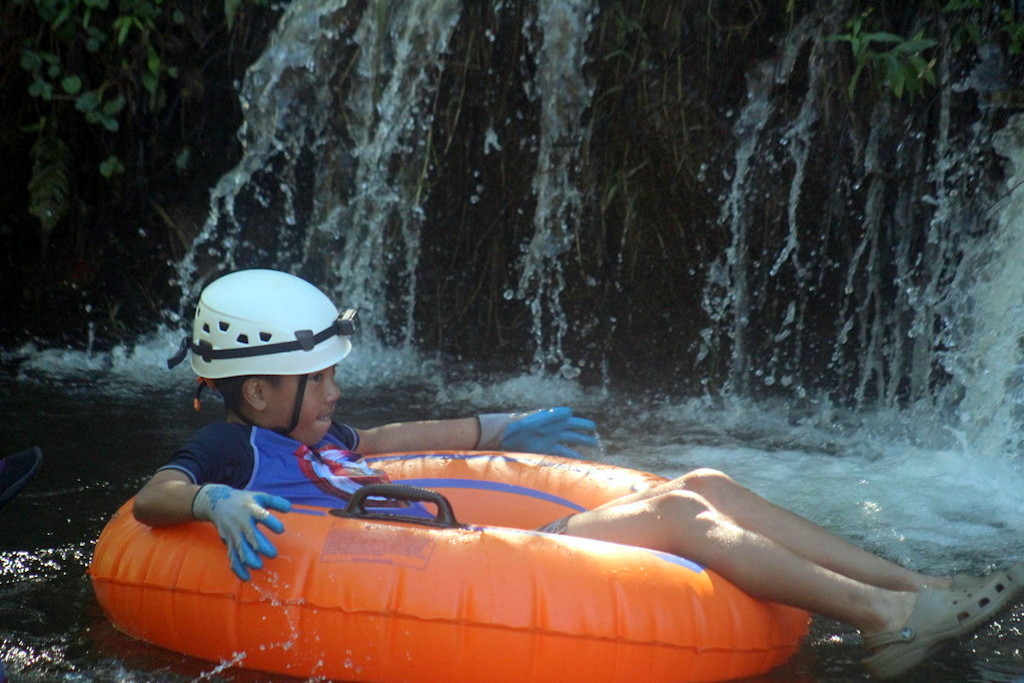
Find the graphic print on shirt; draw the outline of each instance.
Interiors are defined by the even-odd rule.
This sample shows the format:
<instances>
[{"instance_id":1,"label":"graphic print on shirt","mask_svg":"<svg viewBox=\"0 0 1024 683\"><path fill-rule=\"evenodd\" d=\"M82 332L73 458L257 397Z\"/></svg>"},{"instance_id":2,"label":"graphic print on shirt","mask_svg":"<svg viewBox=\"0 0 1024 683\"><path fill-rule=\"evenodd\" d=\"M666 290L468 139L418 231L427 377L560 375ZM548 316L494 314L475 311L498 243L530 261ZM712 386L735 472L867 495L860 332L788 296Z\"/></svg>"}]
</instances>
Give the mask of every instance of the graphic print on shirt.
<instances>
[{"instance_id":1,"label":"graphic print on shirt","mask_svg":"<svg viewBox=\"0 0 1024 683\"><path fill-rule=\"evenodd\" d=\"M362 456L325 441L318 450L314 450L302 443L295 451L301 472L322 491L346 502L358 488L366 485L390 483L390 479L385 472L371 468L362 460ZM374 507L393 507L400 503L373 498Z\"/></svg>"}]
</instances>

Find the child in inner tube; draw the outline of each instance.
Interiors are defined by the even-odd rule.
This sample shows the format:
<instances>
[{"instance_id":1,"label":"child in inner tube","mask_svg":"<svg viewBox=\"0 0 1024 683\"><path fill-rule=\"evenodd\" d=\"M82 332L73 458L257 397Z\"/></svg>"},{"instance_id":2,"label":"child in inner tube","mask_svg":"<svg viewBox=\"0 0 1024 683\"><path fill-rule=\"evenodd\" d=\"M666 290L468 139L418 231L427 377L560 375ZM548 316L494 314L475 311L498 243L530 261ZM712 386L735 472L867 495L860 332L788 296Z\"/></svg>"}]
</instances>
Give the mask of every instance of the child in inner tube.
<instances>
[{"instance_id":1,"label":"child in inner tube","mask_svg":"<svg viewBox=\"0 0 1024 683\"><path fill-rule=\"evenodd\" d=\"M198 430L138 492L133 508L136 519L156 527L198 519L212 522L227 546L231 569L244 581L277 551L258 525L282 534L285 525L269 511L286 512L295 503L337 507L362 485L387 482L386 475L367 466L362 456L385 452L420 450L506 450L578 457L573 447L596 445L595 425L564 407L517 414L488 414L458 419L389 424L362 430L332 420L339 395L334 366L349 353L356 320L352 311L342 315L323 292L298 277L274 270L247 270L226 275L203 289L191 333L169 365L179 363L188 352L201 386L216 387L225 400L227 419ZM788 605L850 624L860 631L871 653L864 663L876 677L892 679L924 660L941 643L967 634L996 616L1024 586L1024 563L985 576L928 576L886 561L771 503L716 470L698 469L657 487L551 522L540 530L645 547L686 557L707 567L756 598ZM429 516L423 504L377 500L368 507L406 506L402 513Z\"/></svg>"}]
</instances>

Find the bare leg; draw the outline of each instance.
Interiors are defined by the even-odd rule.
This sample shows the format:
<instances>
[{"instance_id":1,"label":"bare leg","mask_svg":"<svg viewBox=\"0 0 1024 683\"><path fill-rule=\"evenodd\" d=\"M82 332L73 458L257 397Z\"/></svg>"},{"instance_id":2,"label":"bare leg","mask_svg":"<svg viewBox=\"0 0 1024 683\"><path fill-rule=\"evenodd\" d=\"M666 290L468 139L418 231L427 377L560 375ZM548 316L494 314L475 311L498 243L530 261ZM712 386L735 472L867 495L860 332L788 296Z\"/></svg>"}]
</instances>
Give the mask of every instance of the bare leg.
<instances>
[{"instance_id":1,"label":"bare leg","mask_svg":"<svg viewBox=\"0 0 1024 683\"><path fill-rule=\"evenodd\" d=\"M685 556L699 562L755 598L788 605L848 623L860 631L872 653L864 662L873 674L887 678L895 677L924 660L933 649L949 639L965 635L996 615L1020 591L1024 566L1018 565L980 579L975 587L955 591L921 587L921 582L951 582L910 572L852 546L810 522L768 503L718 472L703 469L651 491L623 498L596 509L568 518L567 534L645 547ZM719 501L725 510L718 509L708 498ZM906 585L906 590L884 587Z\"/></svg>"},{"instance_id":2,"label":"bare leg","mask_svg":"<svg viewBox=\"0 0 1024 683\"><path fill-rule=\"evenodd\" d=\"M708 567L754 597L797 607L842 621L868 633L894 628L905 623L917 594L884 589L863 583L819 565L758 532L740 527L698 495L689 491L672 490L576 515L569 520L567 534L640 546L686 556Z\"/></svg>"},{"instance_id":3,"label":"bare leg","mask_svg":"<svg viewBox=\"0 0 1024 683\"><path fill-rule=\"evenodd\" d=\"M920 574L883 559L855 546L808 520L773 504L718 471L710 469L698 469L652 490L615 500L599 509L650 499L674 491L689 491L703 498L720 514L727 518L736 526L764 537L821 567L863 583L896 591L916 591L923 585L938 587L949 587L950 579Z\"/></svg>"}]
</instances>

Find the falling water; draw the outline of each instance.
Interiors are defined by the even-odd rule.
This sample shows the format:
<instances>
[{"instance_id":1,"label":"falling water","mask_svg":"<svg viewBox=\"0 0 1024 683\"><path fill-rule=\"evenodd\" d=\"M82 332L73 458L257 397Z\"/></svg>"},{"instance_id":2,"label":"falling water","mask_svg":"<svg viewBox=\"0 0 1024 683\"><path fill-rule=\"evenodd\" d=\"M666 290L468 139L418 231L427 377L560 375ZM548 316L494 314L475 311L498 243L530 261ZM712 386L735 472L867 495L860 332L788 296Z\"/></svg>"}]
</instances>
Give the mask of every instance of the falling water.
<instances>
[{"instance_id":1,"label":"falling water","mask_svg":"<svg viewBox=\"0 0 1024 683\"><path fill-rule=\"evenodd\" d=\"M1006 436L1019 432L1024 397L1021 349L1024 243L1019 227L1022 216L1018 188L1023 139L1017 120L993 137L998 119L983 112L965 120L963 102L985 97L973 72L957 73L946 57L935 67L949 82L935 93L930 119L917 117L893 99L881 98L870 111L867 129L849 125L847 152L827 137L825 91L830 78L826 53L836 47L827 37L841 32L840 18L851 15L846 2L825 3L792 28L779 55L759 65L748 75L748 97L733 126L735 149L729 186L722 198L719 224L731 237L721 257L708 268L704 307L712 324L703 331L699 362L721 345L731 350L726 390L741 395L776 394L800 399L827 396L860 407L919 408L956 429L973 445L989 452L1020 452L1020 440ZM995 187L996 173L978 161L996 156L1011 159L1013 170L1005 188Z\"/></svg>"},{"instance_id":2,"label":"falling water","mask_svg":"<svg viewBox=\"0 0 1024 683\"><path fill-rule=\"evenodd\" d=\"M517 296L528 303L532 319L532 332L535 344L534 367L538 371L553 367L566 377L576 377L580 371L570 365L562 347L569 325L560 300L565 286L564 258L571 249L578 223L582 196L574 177L579 161L580 150L586 147L583 115L592 94L584 79L585 44L589 34L594 11L590 0L541 0L537 19L544 38L537 54L538 69L531 95L541 101L539 154L532 185L536 200L533 236L523 253ZM529 34L531 26L523 28Z\"/></svg>"},{"instance_id":3,"label":"falling water","mask_svg":"<svg viewBox=\"0 0 1024 683\"><path fill-rule=\"evenodd\" d=\"M297 172L303 151L320 151L322 134L329 124L325 114L331 110L332 92L321 82L327 78L323 68L330 63L323 53L332 45L351 42L351 38L342 38L339 27L331 27L331 13L344 11L345 0L323 2L300 0L290 5L267 49L248 72L240 96L245 121L238 135L245 149L239 164L222 178L211 192L209 217L187 256L177 268L183 291L183 310L188 308L200 288L220 270L227 271L243 267L281 262L297 256L296 242L287 234L299 220L296 202ZM258 240L267 237L279 254L270 255ZM283 227L275 232L264 224L280 220Z\"/></svg>"},{"instance_id":4,"label":"falling water","mask_svg":"<svg viewBox=\"0 0 1024 683\"><path fill-rule=\"evenodd\" d=\"M243 160L213 188L209 220L178 271L185 295L181 308L186 311L200 288L213 274L242 267L277 267L310 276L371 321L379 338L408 345L413 339L420 233L429 186L431 131L442 56L460 19L461 5L457 0L389 4L385 13L370 7L358 13L343 0L302 0L289 6L269 47L248 72L242 93L245 123L240 135L245 147ZM532 99L539 102L536 168L532 184L535 202L534 234L523 247L516 289L505 293L522 301L531 314L535 369L557 369L564 377L579 374L566 358L562 344L569 325L560 300L565 286L564 262L579 224L581 193L574 179L587 136L582 121L591 93L583 75L584 49L594 12L590 0L550 1L540 2L536 17L522 28L537 64L534 82L523 84Z\"/></svg>"},{"instance_id":5,"label":"falling water","mask_svg":"<svg viewBox=\"0 0 1024 683\"><path fill-rule=\"evenodd\" d=\"M963 383L963 398L959 405L959 414L969 442L979 451L992 454L1024 452L1024 438L1020 435L1024 418L1024 188L1024 116L1016 115L994 138L995 150L1010 161L1005 188L1006 193L997 206L995 236L974 253L961 278L966 294L964 305L970 307L957 322L964 328L959 344L946 354L950 370Z\"/></svg>"},{"instance_id":6,"label":"falling water","mask_svg":"<svg viewBox=\"0 0 1024 683\"><path fill-rule=\"evenodd\" d=\"M724 394L836 400L860 407L904 408L919 405L983 441L982 432L1006 432L1006 421L1016 419L1012 393L1019 380L1013 322L991 312L1005 306L986 292L1011 297L1016 249L1013 195L994 213L991 175L975 161L992 153L993 120L983 116L968 124L955 114L965 98L979 96L978 78L955 71L947 56L936 68L947 80L924 115L882 96L841 134L828 116L835 97L829 74L840 44L830 40L853 10L850 0L834 0L812 9L788 30L779 54L756 65L748 75L748 94L732 125L733 150L717 224L729 237L718 259L707 264L703 309L711 324L702 332L697 364L724 349L728 359ZM417 280L426 202L433 186L432 131L445 53L463 14L457 0L388 4L384 10L351 8L345 0L301 0L289 6L269 47L249 71L243 88L245 157L212 191L210 218L180 270L187 310L197 288L217 272L237 267L268 266L299 272L325 285L339 301L361 308L380 340L410 346L414 338ZM484 150L515 144L535 151L532 226L504 297L521 302L529 316L534 370L573 379L579 371L563 345L570 326L563 299L588 196L595 193L580 180L589 131L585 118L593 90L584 74L586 46L596 10L590 0L543 1L521 27L534 68L522 86L537 108L534 139L500 141L489 127ZM997 154L1015 159L1013 133L1000 135Z\"/></svg>"},{"instance_id":7,"label":"falling water","mask_svg":"<svg viewBox=\"0 0 1024 683\"><path fill-rule=\"evenodd\" d=\"M401 341L408 342L411 333L427 151L437 68L461 12L458 0L439 0L371 6L358 13L343 0L301 0L289 5L268 48L249 70L241 93L246 120L240 135L245 145L243 160L212 190L210 216L189 257L178 268L185 293L184 310L211 273L258 265L306 273L373 323L379 335L388 325L390 312L398 309Z\"/></svg>"},{"instance_id":8,"label":"falling water","mask_svg":"<svg viewBox=\"0 0 1024 683\"><path fill-rule=\"evenodd\" d=\"M778 57L759 63L748 77L748 97L731 131L736 145L730 185L723 199L719 223L729 231L731 241L720 259L710 265L704 305L713 325L701 333L702 343L697 355L699 363L724 336L732 350L725 392L748 393L754 382L791 389L800 397L807 393L801 381L808 300L798 294L814 287L815 272L800 250L802 235L801 203L804 199L804 182L813 148L813 128L820 123L822 92L826 85L825 37L837 33L842 12L833 7L806 14L789 34ZM788 298L785 308L774 319L769 333L773 350L767 361L756 358L749 346L753 335L763 335L765 330L752 331L752 312L762 304L771 282L781 280L781 271L795 282L796 296ZM752 231L759 229L763 216L758 208L766 191L757 174L767 173L777 178L785 198L784 229L780 245L768 245L764 253L752 243ZM773 126L773 119L777 114L777 87L786 85L803 55L807 54L808 85L798 113ZM755 270L769 262L767 277Z\"/></svg>"},{"instance_id":9,"label":"falling water","mask_svg":"<svg viewBox=\"0 0 1024 683\"><path fill-rule=\"evenodd\" d=\"M432 123L431 98L436 83L431 79L460 14L459 0L435 0L431 2L397 3L387 25L380 25L375 12L365 11L355 39L361 48L345 106L351 144L353 195L349 202L328 201L324 218L315 221L306 248L305 260L322 259L346 301L384 321L389 306L387 282L404 283L397 309L403 312L399 324L404 333L402 341L409 343L412 336L419 240L429 132Z\"/></svg>"}]
</instances>

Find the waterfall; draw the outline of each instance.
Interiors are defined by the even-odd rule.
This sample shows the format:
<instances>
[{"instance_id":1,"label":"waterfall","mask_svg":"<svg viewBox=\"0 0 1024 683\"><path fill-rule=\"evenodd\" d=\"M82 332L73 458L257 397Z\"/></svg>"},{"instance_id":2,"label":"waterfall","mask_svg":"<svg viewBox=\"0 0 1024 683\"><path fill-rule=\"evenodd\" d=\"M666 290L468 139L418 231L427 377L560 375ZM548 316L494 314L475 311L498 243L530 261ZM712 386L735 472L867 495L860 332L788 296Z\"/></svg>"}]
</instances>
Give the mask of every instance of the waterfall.
<instances>
[{"instance_id":1,"label":"waterfall","mask_svg":"<svg viewBox=\"0 0 1024 683\"><path fill-rule=\"evenodd\" d=\"M590 0L540 0L537 18L543 35L541 48L536 49L538 68L531 94L541 102L538 160L532 186L537 201L533 222L535 231L522 256L517 296L528 304L531 314L533 339L535 344L534 370L555 368L566 378L576 377L580 372L568 362L563 346L568 324L560 299L566 286L563 260L571 250L575 231L578 227L582 197L574 175L578 167L580 150L586 147L583 115L592 94L585 81L582 71L593 12Z\"/></svg>"},{"instance_id":2,"label":"waterfall","mask_svg":"<svg viewBox=\"0 0 1024 683\"><path fill-rule=\"evenodd\" d=\"M458 0L372 4L362 8L346 0L300 0L289 5L263 55L249 69L241 91L245 121L239 134L244 145L244 158L211 192L209 219L177 272L184 293L181 308L187 311L202 285L218 272L245 267L274 267L302 274L326 287L336 299L359 309L379 338L408 345L413 342L423 206L432 183L430 160L431 132L443 56L462 14ZM579 223L581 193L574 179L587 136L581 121L591 93L582 74L586 41L594 11L589 0L568 2L545 0L522 29L537 65L534 82L523 84L531 98L539 103L536 168L531 186L535 198L534 233L523 246L516 286L505 297L521 300L530 313L535 370L557 369L564 377L579 373L567 360L562 344L569 325L560 301L565 286L564 265ZM500 148L492 129L485 145Z\"/></svg>"},{"instance_id":3,"label":"waterfall","mask_svg":"<svg viewBox=\"0 0 1024 683\"><path fill-rule=\"evenodd\" d=\"M245 121L240 136L245 147L242 161L212 190L209 219L178 271L185 295L183 310L212 273L247 267L273 267L302 274L316 281L347 306L355 306L380 336L397 315L398 341L408 343L411 338L425 167L437 70L461 11L458 0L400 2L353 7L345 0L299 0L289 5L266 51L249 69L241 92Z\"/></svg>"},{"instance_id":4,"label":"waterfall","mask_svg":"<svg viewBox=\"0 0 1024 683\"><path fill-rule=\"evenodd\" d=\"M686 266L705 284L689 319L707 321L693 349L694 374L712 378L703 385L715 393L898 411L921 407L987 451L1018 450L1013 427L1024 415L1024 360L1017 331L1022 298L1020 215L1021 123L1006 124L983 105L994 87L979 75L999 53L981 47L974 70L946 44L935 67L941 81L924 106L887 96L847 99L835 82L844 44L831 40L857 10L853 0L829 0L795 15L775 55L762 58L746 70L746 98L722 114L728 138L701 169L721 161L722 178L708 185L718 196L717 217L692 232L720 232L693 251L702 259ZM499 321L503 341L524 332L534 373L576 378L583 359L570 358L566 340L595 322L568 318L574 283L596 280L576 250L590 238L597 187L587 186L595 93L584 68L597 62L588 52L594 23L610 25L591 0L544 0L470 8L457 0L375 3L352 0L297 0L288 6L264 54L250 67L242 88L244 157L211 191L209 218L179 270L185 311L203 284L224 269L265 266L290 270L321 284L339 302L359 308L375 340L412 347L432 283L422 283L425 227L469 224L462 254L515 252L507 281L497 287L497 308L473 320ZM438 204L463 218L427 215L449 169L468 178L469 196ZM491 241L487 214L473 209L482 198L519 219L501 219L502 237ZM465 74L477 67L476 79L504 79L501 89L483 89L445 107L475 82ZM466 152L450 167L443 167L455 135L480 136L459 143ZM463 103L490 118L461 127ZM626 252L624 231L618 245L599 245L602 259ZM493 186L509 174L529 175L528 183ZM435 277L461 265L454 260L430 265ZM475 288L450 318L477 304ZM1009 159L1012 173L989 160ZM600 283L613 292L622 282Z\"/></svg>"},{"instance_id":5,"label":"waterfall","mask_svg":"<svg viewBox=\"0 0 1024 683\"><path fill-rule=\"evenodd\" d=\"M394 3L388 26L379 25L377 12L365 11L355 39L361 47L344 106L352 144L354 194L348 203L331 203L322 221L314 221L306 249L306 260L323 259L341 298L380 321L387 321L386 312L393 307L400 311L398 322L404 344L411 343L415 302L416 278L425 168L431 123L431 99L435 83L432 78L460 15L460 3L456 0L434 0L430 2ZM390 301L389 283L402 283L396 301Z\"/></svg>"},{"instance_id":6,"label":"waterfall","mask_svg":"<svg viewBox=\"0 0 1024 683\"><path fill-rule=\"evenodd\" d=\"M836 0L812 10L790 29L778 55L760 64L748 74L748 96L732 127L734 146L730 182L722 197L719 225L730 237L721 257L708 266L703 307L712 324L701 333L700 363L720 348L728 349L727 393L845 401L856 407L904 408L917 406L964 426L972 441L1013 433L1004 419L1021 419L1020 323L1022 247L1015 176L997 217L991 213L999 172L979 161L993 157L992 135L998 121L982 107L965 116L975 98L986 98L972 72L955 69L948 44L936 68L944 82L929 98L929 108L910 109L892 96L878 98L865 114L866 125L825 120L833 104L826 101L836 45L827 38L842 31L841 19L850 16L850 3ZM996 136L995 151L1019 164L1019 130L1012 126Z\"/></svg>"},{"instance_id":7,"label":"waterfall","mask_svg":"<svg viewBox=\"0 0 1024 683\"><path fill-rule=\"evenodd\" d=\"M264 53L249 69L240 94L244 120L238 135L243 145L243 157L236 167L223 176L211 192L209 216L186 258L178 265L178 277L183 291L182 310L187 310L203 285L222 271L258 266L274 266L298 257L296 240L289 234L299 221L300 208L296 203L297 173L305 150L322 150L332 104L331 90L325 86L331 72L325 52L333 44L352 41L341 37L339 28L331 26L332 13L344 11L346 0L300 0L290 5ZM270 244L285 253L270 253ZM281 224L277 229L264 224L277 222Z\"/></svg>"},{"instance_id":8,"label":"waterfall","mask_svg":"<svg viewBox=\"0 0 1024 683\"><path fill-rule=\"evenodd\" d=\"M1024 420L1024 188L1024 116L1016 115L994 137L994 149L1009 161L1004 195L996 206L994 235L971 254L958 281L965 291L964 313L956 322L962 329L960 341L946 352L945 357L949 369L963 385L963 397L958 406L959 416L968 442L976 449L989 454L1019 454L1024 452L1024 437L1021 433Z\"/></svg>"},{"instance_id":9,"label":"waterfall","mask_svg":"<svg viewBox=\"0 0 1024 683\"><path fill-rule=\"evenodd\" d=\"M730 187L722 202L719 223L729 231L730 242L719 261L710 265L703 306L714 326L702 332L702 347L698 353L698 364L709 355L709 348L724 336L732 348L726 390L746 394L755 380L769 386L793 387L799 396L805 393L799 382L808 300L799 296L790 297L784 312L773 321L771 358L764 364L753 358L748 344L753 308L762 304L771 280L778 280L783 270L797 283L795 291L812 286L813 272L800 252L802 222L798 212L804 197L804 181L813 144L813 129L822 113L822 91L826 83L826 65L822 55L825 37L836 31L840 14L833 10L806 14L791 31L779 57L760 63L748 76L748 97L732 129L736 147ZM775 253L760 253L751 243L751 231L761 229L755 222L764 189L759 182L759 172L785 178L785 212L781 245L765 245ZM808 85L800 107L793 117L773 126L773 119L777 114L776 88L787 83L803 53L807 52ZM770 262L765 284L757 284L766 276L755 271ZM782 356L783 344L788 342L791 356ZM773 150L781 150L781 159Z\"/></svg>"}]
</instances>

